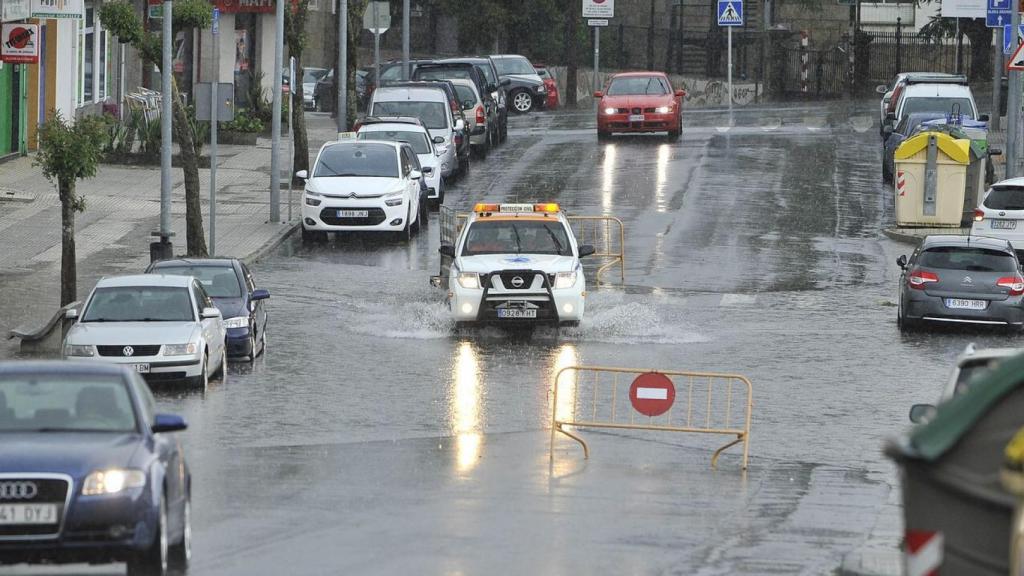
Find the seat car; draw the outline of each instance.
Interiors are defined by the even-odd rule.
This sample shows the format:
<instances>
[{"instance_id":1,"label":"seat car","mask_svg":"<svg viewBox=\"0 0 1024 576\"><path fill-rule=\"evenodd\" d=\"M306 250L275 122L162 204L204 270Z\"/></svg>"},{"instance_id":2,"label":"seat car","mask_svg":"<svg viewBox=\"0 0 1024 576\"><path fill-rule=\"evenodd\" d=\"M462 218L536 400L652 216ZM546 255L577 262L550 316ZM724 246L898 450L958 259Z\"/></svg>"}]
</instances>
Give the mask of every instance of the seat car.
<instances>
[{"instance_id":1,"label":"seat car","mask_svg":"<svg viewBox=\"0 0 1024 576\"><path fill-rule=\"evenodd\" d=\"M245 264L236 258L189 258L157 261L146 268L146 273L170 274L196 277L222 315L227 332L227 352L229 357L247 357L253 361L257 355L266 353L266 334L268 318L265 302L271 296L268 290L256 288L251 272Z\"/></svg>"},{"instance_id":2,"label":"seat car","mask_svg":"<svg viewBox=\"0 0 1024 576\"><path fill-rule=\"evenodd\" d=\"M492 147L496 145L495 135L488 121L496 119L493 114L489 117L485 110L485 106L473 82L465 79L450 80L455 87L460 105L465 115L472 150L481 158L486 158Z\"/></svg>"},{"instance_id":3,"label":"seat car","mask_svg":"<svg viewBox=\"0 0 1024 576\"><path fill-rule=\"evenodd\" d=\"M666 75L659 72L632 72L611 75L605 89L594 93L594 97L599 99L597 123L598 139L604 139L616 132L668 132L669 140L678 140L682 131L681 108L685 90L673 90Z\"/></svg>"},{"instance_id":4,"label":"seat car","mask_svg":"<svg viewBox=\"0 0 1024 576\"><path fill-rule=\"evenodd\" d=\"M427 215L426 191L421 182L422 174L417 156L410 145L402 142L360 141L352 139L325 143L319 151L311 175L304 170L297 172L296 176L305 180L302 210L302 238L304 242L326 239L328 232L361 231L398 232L408 241Z\"/></svg>"},{"instance_id":5,"label":"seat car","mask_svg":"<svg viewBox=\"0 0 1024 576\"><path fill-rule=\"evenodd\" d=\"M559 101L559 94L556 80L548 67L537 63L535 67L539 76L545 84L546 92L547 96L545 105L546 109L552 110L558 107Z\"/></svg>"},{"instance_id":6,"label":"seat car","mask_svg":"<svg viewBox=\"0 0 1024 576\"><path fill-rule=\"evenodd\" d=\"M149 388L139 375L121 365L79 362L34 361L0 363L0 514L0 565L27 563L97 563L127 562L128 575L164 576L170 568L184 573L191 557L191 499L192 479L183 449L170 433L187 429L185 421L178 416L157 413Z\"/></svg>"},{"instance_id":7,"label":"seat car","mask_svg":"<svg viewBox=\"0 0 1024 576\"><path fill-rule=\"evenodd\" d=\"M935 235L926 237L910 257L900 256L896 261L901 270L898 309L898 322L900 329L906 331L920 326L923 322L1010 326L1019 329L1024 325L1024 279L1021 275L1019 261L1010 243L1005 240L975 236Z\"/></svg>"},{"instance_id":8,"label":"seat car","mask_svg":"<svg viewBox=\"0 0 1024 576\"><path fill-rule=\"evenodd\" d=\"M941 118L945 118L945 114L930 112L922 112L908 115L896 125L895 129L885 127L886 139L883 143L883 156L882 169L883 181L891 182L894 174L894 154L899 145L912 135L917 128L924 122Z\"/></svg>"},{"instance_id":9,"label":"seat car","mask_svg":"<svg viewBox=\"0 0 1024 576\"><path fill-rule=\"evenodd\" d=\"M940 404L966 392L979 377L989 372L1005 359L1020 354L1024 349L1016 348L996 348L978 349L973 343L967 345L965 349L956 360L939 399ZM937 406L930 404L916 404L911 407L909 415L911 421L915 423L923 423L929 421L934 415Z\"/></svg>"},{"instance_id":10,"label":"seat car","mask_svg":"<svg viewBox=\"0 0 1024 576\"><path fill-rule=\"evenodd\" d=\"M510 84L506 87L511 110L521 114L527 113L536 108L540 109L545 106L547 97L545 84L531 63L524 56L512 54L504 55L490 55L491 59L494 63L499 75L502 80L509 80Z\"/></svg>"},{"instance_id":11,"label":"seat car","mask_svg":"<svg viewBox=\"0 0 1024 576\"><path fill-rule=\"evenodd\" d=\"M423 86L380 86L372 95L367 111L367 116L376 117L417 117L433 136L440 136L445 140L435 145L441 153L442 176L447 178L465 171L468 167L470 150L468 139L463 140L466 127L461 115L461 109L456 113L452 108L452 100L449 99L448 92L439 86Z\"/></svg>"},{"instance_id":12,"label":"seat car","mask_svg":"<svg viewBox=\"0 0 1024 576\"><path fill-rule=\"evenodd\" d=\"M1009 241L1017 251L1024 250L1024 178L1013 178L995 183L984 193L980 202L974 213L971 234L1003 239Z\"/></svg>"},{"instance_id":13,"label":"seat car","mask_svg":"<svg viewBox=\"0 0 1024 576\"><path fill-rule=\"evenodd\" d=\"M444 179L441 175L440 161L434 144L443 142L443 137L431 135L428 129L416 118L404 117L367 117L362 120L356 139L364 141L383 141L408 143L416 154L423 174L423 181L427 188L426 197L430 206L438 207L444 202Z\"/></svg>"},{"instance_id":14,"label":"seat car","mask_svg":"<svg viewBox=\"0 0 1024 576\"><path fill-rule=\"evenodd\" d=\"M448 276L448 303L453 318L457 323L494 322L502 324L543 322L575 326L583 319L585 304L586 282L580 259L595 253L591 245L578 245L566 218L557 204L496 204L478 203L453 245L443 244L439 249L441 256L453 259Z\"/></svg>"},{"instance_id":15,"label":"seat car","mask_svg":"<svg viewBox=\"0 0 1024 576\"><path fill-rule=\"evenodd\" d=\"M507 141L508 129L508 92L507 88L511 83L510 79L501 79L493 62L489 57L463 57L440 60L437 63L468 63L473 65L481 72L490 92L490 102L486 92L481 94L481 98L488 116L488 123L494 127L493 141L495 145ZM491 114L493 109L493 118Z\"/></svg>"},{"instance_id":16,"label":"seat car","mask_svg":"<svg viewBox=\"0 0 1024 576\"><path fill-rule=\"evenodd\" d=\"M211 376L223 377L226 371L226 330L221 314L198 280L192 277L157 274L106 277L100 280L88 297L81 311L69 309L68 316L77 320L66 335L63 348L63 358L126 365L140 373L150 382L183 381L205 390Z\"/></svg>"}]
</instances>

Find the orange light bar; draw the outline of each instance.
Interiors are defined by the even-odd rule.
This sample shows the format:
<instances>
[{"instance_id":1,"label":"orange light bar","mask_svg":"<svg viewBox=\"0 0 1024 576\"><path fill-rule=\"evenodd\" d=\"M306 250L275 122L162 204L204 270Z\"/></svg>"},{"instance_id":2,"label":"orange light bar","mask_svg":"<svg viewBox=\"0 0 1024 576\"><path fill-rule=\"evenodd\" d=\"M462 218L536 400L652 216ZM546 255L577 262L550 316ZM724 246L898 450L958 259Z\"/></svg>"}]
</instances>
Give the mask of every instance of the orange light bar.
<instances>
[{"instance_id":1,"label":"orange light bar","mask_svg":"<svg viewBox=\"0 0 1024 576\"><path fill-rule=\"evenodd\" d=\"M478 213L487 212L497 212L499 209L499 204L477 203L474 207L473 211Z\"/></svg>"},{"instance_id":2,"label":"orange light bar","mask_svg":"<svg viewBox=\"0 0 1024 576\"><path fill-rule=\"evenodd\" d=\"M534 210L537 212L552 213L556 213L560 211L560 206L556 203L539 203L534 205Z\"/></svg>"}]
</instances>

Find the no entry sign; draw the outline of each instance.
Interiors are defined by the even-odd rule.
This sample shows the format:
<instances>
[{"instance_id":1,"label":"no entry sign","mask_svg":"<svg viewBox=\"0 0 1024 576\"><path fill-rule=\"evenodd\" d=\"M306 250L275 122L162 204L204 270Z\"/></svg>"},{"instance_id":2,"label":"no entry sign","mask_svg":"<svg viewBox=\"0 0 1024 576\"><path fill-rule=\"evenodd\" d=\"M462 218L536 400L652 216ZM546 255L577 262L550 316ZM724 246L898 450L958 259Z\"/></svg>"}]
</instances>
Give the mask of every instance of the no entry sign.
<instances>
[{"instance_id":1,"label":"no entry sign","mask_svg":"<svg viewBox=\"0 0 1024 576\"><path fill-rule=\"evenodd\" d=\"M37 41L38 25L34 24L12 24L4 23L0 29L0 60L9 63L34 63L38 62L39 53Z\"/></svg>"},{"instance_id":2,"label":"no entry sign","mask_svg":"<svg viewBox=\"0 0 1024 576\"><path fill-rule=\"evenodd\" d=\"M663 414L669 410L675 401L675 388L670 378L663 374L655 372L640 374L633 382L629 391L630 400L635 410L644 415L652 417Z\"/></svg>"}]
</instances>

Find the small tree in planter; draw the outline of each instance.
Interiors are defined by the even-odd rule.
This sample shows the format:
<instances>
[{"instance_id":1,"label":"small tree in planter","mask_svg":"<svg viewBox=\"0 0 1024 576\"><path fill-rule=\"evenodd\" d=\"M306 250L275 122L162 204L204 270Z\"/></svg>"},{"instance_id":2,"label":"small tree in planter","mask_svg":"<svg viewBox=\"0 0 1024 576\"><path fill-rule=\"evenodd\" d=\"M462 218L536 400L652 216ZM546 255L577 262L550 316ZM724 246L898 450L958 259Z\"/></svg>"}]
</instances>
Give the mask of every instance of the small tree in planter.
<instances>
[{"instance_id":1,"label":"small tree in planter","mask_svg":"<svg viewBox=\"0 0 1024 576\"><path fill-rule=\"evenodd\" d=\"M95 117L85 117L71 124L67 123L58 110L51 120L39 127L39 149L36 165L42 167L43 175L52 182L56 178L62 209L61 307L75 301L77 292L77 277L75 239L75 213L85 209L85 199L76 193L76 180L94 176L101 158L107 132L102 119Z\"/></svg>"}]
</instances>

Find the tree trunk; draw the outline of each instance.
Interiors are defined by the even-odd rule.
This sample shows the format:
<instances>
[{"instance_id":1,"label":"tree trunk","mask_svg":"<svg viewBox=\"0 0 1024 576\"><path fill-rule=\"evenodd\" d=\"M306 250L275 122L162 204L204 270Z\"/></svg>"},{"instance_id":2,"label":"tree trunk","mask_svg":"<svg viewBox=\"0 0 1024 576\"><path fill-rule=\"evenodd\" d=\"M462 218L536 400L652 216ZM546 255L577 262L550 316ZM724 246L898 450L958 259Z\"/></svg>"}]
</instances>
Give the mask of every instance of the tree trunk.
<instances>
[{"instance_id":1,"label":"tree trunk","mask_svg":"<svg viewBox=\"0 0 1024 576\"><path fill-rule=\"evenodd\" d=\"M173 128L178 145L184 177L186 209L186 235L187 255L191 257L207 257L208 253L202 221L198 163L192 131L186 109L180 93L175 85L172 93L174 98L173 105Z\"/></svg>"},{"instance_id":2,"label":"tree trunk","mask_svg":"<svg viewBox=\"0 0 1024 576\"><path fill-rule=\"evenodd\" d=\"M61 179L58 184L60 198L62 206L62 226L61 289L61 303L62 307L76 300L77 292L77 278L75 236L75 211L74 206L75 180L68 181Z\"/></svg>"},{"instance_id":3,"label":"tree trunk","mask_svg":"<svg viewBox=\"0 0 1024 576\"><path fill-rule=\"evenodd\" d=\"M970 39L971 46L970 81L991 81L993 69L991 39L992 32L990 28L985 27L983 19L961 21L961 31Z\"/></svg>"},{"instance_id":4,"label":"tree trunk","mask_svg":"<svg viewBox=\"0 0 1024 576\"><path fill-rule=\"evenodd\" d=\"M572 0L565 2L565 59L567 66L566 78L565 103L565 108L576 108L577 104L578 80L578 53L577 30L577 13L581 4Z\"/></svg>"},{"instance_id":5,"label":"tree trunk","mask_svg":"<svg viewBox=\"0 0 1024 576\"><path fill-rule=\"evenodd\" d=\"M194 103L195 98L193 82L194 74L194 29L188 28L183 31L183 47L182 56L183 65L182 82L182 92L187 95L189 100Z\"/></svg>"},{"instance_id":6,"label":"tree trunk","mask_svg":"<svg viewBox=\"0 0 1024 576\"><path fill-rule=\"evenodd\" d=\"M292 52L295 62L296 77L299 81L292 82L294 92L293 103L291 113L292 117L293 149L293 160L294 168L291 178L294 185L302 185L302 180L295 177L294 173L301 170L309 170L308 140L304 114L304 90L302 81L303 75L302 56L301 52Z\"/></svg>"}]
</instances>

